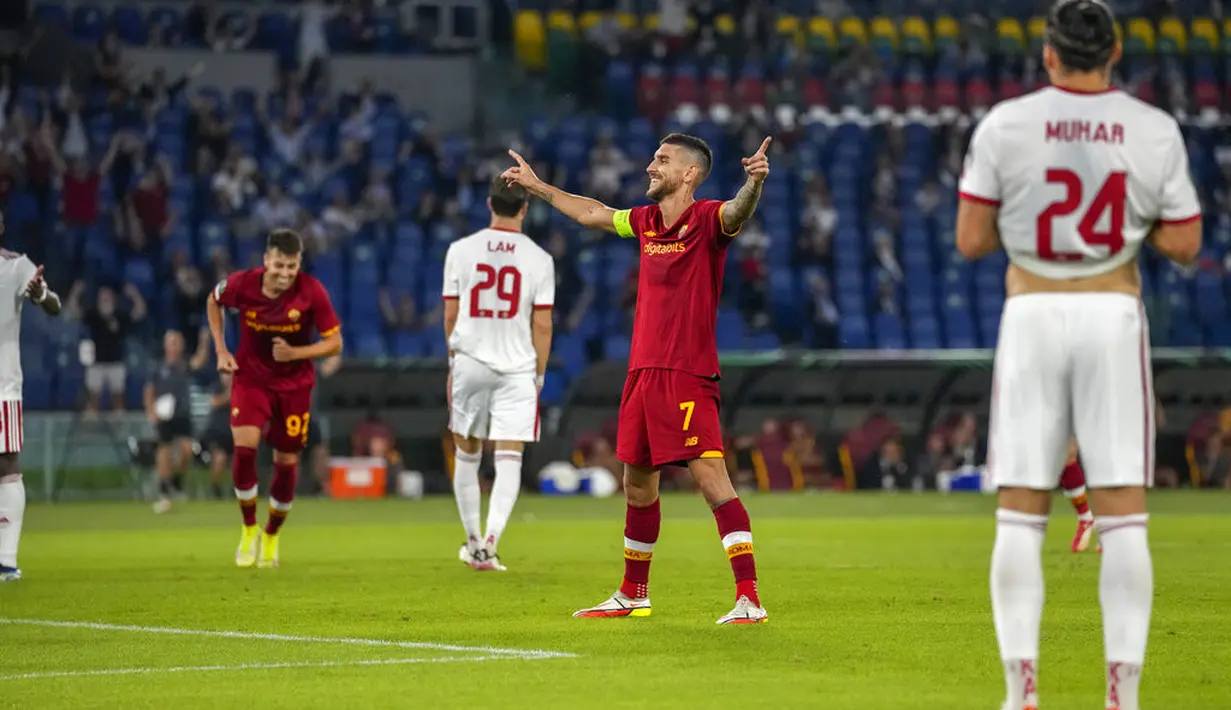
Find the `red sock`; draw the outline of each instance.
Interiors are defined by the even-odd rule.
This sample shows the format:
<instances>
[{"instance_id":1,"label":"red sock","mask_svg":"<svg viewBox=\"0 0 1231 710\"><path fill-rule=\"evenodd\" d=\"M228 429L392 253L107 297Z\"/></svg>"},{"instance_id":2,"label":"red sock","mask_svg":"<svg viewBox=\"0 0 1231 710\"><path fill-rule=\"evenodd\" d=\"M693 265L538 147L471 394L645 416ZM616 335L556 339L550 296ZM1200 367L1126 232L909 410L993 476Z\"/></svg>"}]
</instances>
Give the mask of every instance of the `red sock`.
<instances>
[{"instance_id":1,"label":"red sock","mask_svg":"<svg viewBox=\"0 0 1231 710\"><path fill-rule=\"evenodd\" d=\"M298 466L296 462L288 464L275 462L273 477L270 489L270 515L264 532L270 535L277 534L289 513L294 497L298 474Z\"/></svg>"},{"instance_id":2,"label":"red sock","mask_svg":"<svg viewBox=\"0 0 1231 710\"><path fill-rule=\"evenodd\" d=\"M1075 461L1066 466L1062 473L1061 480L1061 486L1070 502L1079 516L1088 516L1090 512L1086 493L1084 472L1080 464Z\"/></svg>"},{"instance_id":3,"label":"red sock","mask_svg":"<svg viewBox=\"0 0 1231 710\"><path fill-rule=\"evenodd\" d=\"M648 581L653 549L659 535L661 524L661 513L660 502L657 498L651 505L643 507L627 506L624 540L625 574L619 591L630 598L641 599L648 597Z\"/></svg>"},{"instance_id":4,"label":"red sock","mask_svg":"<svg viewBox=\"0 0 1231 710\"><path fill-rule=\"evenodd\" d=\"M713 510L722 542L730 561L736 583L736 597L745 596L754 604L760 607L750 521L747 511L740 499L736 498L724 503Z\"/></svg>"},{"instance_id":5,"label":"red sock","mask_svg":"<svg viewBox=\"0 0 1231 710\"><path fill-rule=\"evenodd\" d=\"M235 446L232 459L233 482L245 526L256 526L257 487L256 450L252 448Z\"/></svg>"}]
</instances>

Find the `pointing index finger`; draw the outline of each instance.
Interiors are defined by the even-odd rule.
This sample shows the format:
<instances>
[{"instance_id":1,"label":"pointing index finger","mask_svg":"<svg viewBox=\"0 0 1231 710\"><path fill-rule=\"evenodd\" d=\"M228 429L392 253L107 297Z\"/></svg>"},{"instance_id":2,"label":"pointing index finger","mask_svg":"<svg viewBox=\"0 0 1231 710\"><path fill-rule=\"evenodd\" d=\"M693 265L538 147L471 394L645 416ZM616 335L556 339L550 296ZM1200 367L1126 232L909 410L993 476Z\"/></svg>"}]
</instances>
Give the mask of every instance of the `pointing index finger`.
<instances>
[{"instance_id":1,"label":"pointing index finger","mask_svg":"<svg viewBox=\"0 0 1231 710\"><path fill-rule=\"evenodd\" d=\"M523 166L526 164L524 159L522 156L512 149L509 149L508 152L511 157L517 162L519 166Z\"/></svg>"},{"instance_id":2,"label":"pointing index finger","mask_svg":"<svg viewBox=\"0 0 1231 710\"><path fill-rule=\"evenodd\" d=\"M764 156L772 140L772 136L767 136L763 141L761 145L755 155L758 156Z\"/></svg>"}]
</instances>

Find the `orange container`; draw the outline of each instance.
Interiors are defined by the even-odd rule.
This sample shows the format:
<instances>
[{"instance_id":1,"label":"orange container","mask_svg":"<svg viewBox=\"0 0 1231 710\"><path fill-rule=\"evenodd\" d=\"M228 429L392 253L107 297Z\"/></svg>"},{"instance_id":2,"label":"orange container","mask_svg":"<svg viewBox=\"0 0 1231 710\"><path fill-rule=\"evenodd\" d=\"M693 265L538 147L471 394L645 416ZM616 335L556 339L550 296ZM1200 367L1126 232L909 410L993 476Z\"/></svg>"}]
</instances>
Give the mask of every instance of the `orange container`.
<instances>
[{"instance_id":1,"label":"orange container","mask_svg":"<svg viewBox=\"0 0 1231 710\"><path fill-rule=\"evenodd\" d=\"M386 460L379 458L369 458L336 457L330 459L331 479L331 497L338 499L381 498L386 495L387 465Z\"/></svg>"}]
</instances>

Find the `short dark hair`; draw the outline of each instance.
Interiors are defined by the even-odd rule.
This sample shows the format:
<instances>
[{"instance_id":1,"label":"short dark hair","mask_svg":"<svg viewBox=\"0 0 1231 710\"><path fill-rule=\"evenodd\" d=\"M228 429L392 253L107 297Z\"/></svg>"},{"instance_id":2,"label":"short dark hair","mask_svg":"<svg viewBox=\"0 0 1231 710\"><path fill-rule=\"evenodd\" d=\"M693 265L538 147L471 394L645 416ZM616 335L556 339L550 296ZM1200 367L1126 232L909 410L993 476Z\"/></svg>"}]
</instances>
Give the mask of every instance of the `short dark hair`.
<instances>
[{"instance_id":1,"label":"short dark hair","mask_svg":"<svg viewBox=\"0 0 1231 710\"><path fill-rule=\"evenodd\" d=\"M1046 18L1045 40L1056 52L1061 63L1068 69L1085 72L1098 70L1107 66L1113 54L1117 39L1115 17L1110 7L1101 0L1057 0Z\"/></svg>"},{"instance_id":2,"label":"short dark hair","mask_svg":"<svg viewBox=\"0 0 1231 710\"><path fill-rule=\"evenodd\" d=\"M503 217L516 217L529 200L529 196L525 188L519 184L509 184L501 176L497 175L492 179L489 190L491 208L494 214Z\"/></svg>"},{"instance_id":3,"label":"short dark hair","mask_svg":"<svg viewBox=\"0 0 1231 710\"><path fill-rule=\"evenodd\" d=\"M660 145L673 145L682 147L692 151L699 157L702 170L702 178L707 177L713 166L713 153L707 142L698 137L681 133L670 133L660 141Z\"/></svg>"},{"instance_id":4,"label":"short dark hair","mask_svg":"<svg viewBox=\"0 0 1231 710\"><path fill-rule=\"evenodd\" d=\"M280 228L274 230L269 233L267 241L266 251L276 250L283 254L290 256L301 254L304 248L303 240L299 233L293 230L285 228Z\"/></svg>"}]
</instances>

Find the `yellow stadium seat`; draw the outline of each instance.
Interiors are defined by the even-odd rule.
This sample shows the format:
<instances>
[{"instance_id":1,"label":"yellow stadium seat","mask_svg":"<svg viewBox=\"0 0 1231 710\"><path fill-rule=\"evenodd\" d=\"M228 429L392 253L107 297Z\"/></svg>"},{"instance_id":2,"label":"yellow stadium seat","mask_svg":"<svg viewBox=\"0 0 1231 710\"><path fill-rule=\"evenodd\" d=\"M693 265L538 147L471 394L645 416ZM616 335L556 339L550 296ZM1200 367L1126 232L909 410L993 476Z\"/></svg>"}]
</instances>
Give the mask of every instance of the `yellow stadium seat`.
<instances>
[{"instance_id":1,"label":"yellow stadium seat","mask_svg":"<svg viewBox=\"0 0 1231 710\"><path fill-rule=\"evenodd\" d=\"M1029 20L1027 27L1027 34L1031 50L1036 52L1039 51L1044 43L1044 38L1046 27L1046 22L1044 18L1040 17L1034 17Z\"/></svg>"},{"instance_id":2,"label":"yellow stadium seat","mask_svg":"<svg viewBox=\"0 0 1231 710\"><path fill-rule=\"evenodd\" d=\"M1123 26L1121 22L1117 21L1114 26L1117 40L1123 41L1124 37L1124 30Z\"/></svg>"},{"instance_id":3,"label":"yellow stadium seat","mask_svg":"<svg viewBox=\"0 0 1231 710\"><path fill-rule=\"evenodd\" d=\"M659 25L659 15L652 13L645 15L642 19L642 28L648 31L653 31L657 29Z\"/></svg>"},{"instance_id":4,"label":"yellow stadium seat","mask_svg":"<svg viewBox=\"0 0 1231 710\"><path fill-rule=\"evenodd\" d=\"M931 35L931 29L926 21L918 17L908 17L902 22L901 35L901 42L904 50L913 53L930 51L932 46Z\"/></svg>"},{"instance_id":5,"label":"yellow stadium seat","mask_svg":"<svg viewBox=\"0 0 1231 710\"><path fill-rule=\"evenodd\" d=\"M1192 23L1190 35L1190 52L1213 52L1219 47L1220 41L1217 26L1211 18L1195 18Z\"/></svg>"},{"instance_id":6,"label":"yellow stadium seat","mask_svg":"<svg viewBox=\"0 0 1231 710\"><path fill-rule=\"evenodd\" d=\"M578 28L583 32L593 27L601 22L604 16L603 13L595 11L589 11L582 14L578 20Z\"/></svg>"},{"instance_id":7,"label":"yellow stadium seat","mask_svg":"<svg viewBox=\"0 0 1231 710\"><path fill-rule=\"evenodd\" d=\"M1231 56L1231 18L1224 20L1221 42L1222 51L1226 55Z\"/></svg>"},{"instance_id":8,"label":"yellow stadium seat","mask_svg":"<svg viewBox=\"0 0 1231 710\"><path fill-rule=\"evenodd\" d=\"M780 15L777 20L776 30L779 35L790 38L794 43L798 44L803 40L802 31L802 24L798 17L790 15Z\"/></svg>"},{"instance_id":9,"label":"yellow stadium seat","mask_svg":"<svg viewBox=\"0 0 1231 710\"><path fill-rule=\"evenodd\" d=\"M997 42L999 50L1002 54L1014 55L1022 53L1026 46L1025 34L1020 22L1016 18L1001 18L997 25Z\"/></svg>"},{"instance_id":10,"label":"yellow stadium seat","mask_svg":"<svg viewBox=\"0 0 1231 710\"><path fill-rule=\"evenodd\" d=\"M840 45L844 46L848 46L852 44L866 44L868 40L868 34L866 26L860 18L856 17L846 17L839 22L838 29L838 40Z\"/></svg>"},{"instance_id":11,"label":"yellow stadium seat","mask_svg":"<svg viewBox=\"0 0 1231 710\"><path fill-rule=\"evenodd\" d=\"M715 23L715 28L719 34L726 35L733 35L736 30L736 24L734 18L728 14L722 14L717 16Z\"/></svg>"},{"instance_id":12,"label":"yellow stadium seat","mask_svg":"<svg viewBox=\"0 0 1231 710\"><path fill-rule=\"evenodd\" d=\"M622 29L627 30L632 30L638 27L638 20L637 16L631 13L617 13L617 20Z\"/></svg>"},{"instance_id":13,"label":"yellow stadium seat","mask_svg":"<svg viewBox=\"0 0 1231 710\"><path fill-rule=\"evenodd\" d=\"M812 51L831 52L837 44L835 32L832 22L827 17L812 17L808 24L808 35L807 44Z\"/></svg>"},{"instance_id":14,"label":"yellow stadium seat","mask_svg":"<svg viewBox=\"0 0 1231 710\"><path fill-rule=\"evenodd\" d=\"M549 32L562 32L573 33L577 30L574 18L571 13L562 11L553 11L548 14L547 21L547 25Z\"/></svg>"},{"instance_id":15,"label":"yellow stadium seat","mask_svg":"<svg viewBox=\"0 0 1231 710\"><path fill-rule=\"evenodd\" d=\"M1153 52L1155 48L1155 31L1153 25L1147 20L1143 18L1133 18L1128 21L1126 29L1126 37L1125 42L1135 45L1139 44L1148 52Z\"/></svg>"},{"instance_id":16,"label":"yellow stadium seat","mask_svg":"<svg viewBox=\"0 0 1231 710\"><path fill-rule=\"evenodd\" d=\"M1187 31L1182 21L1174 17L1169 17L1161 20L1159 24L1158 39L1158 51L1170 54L1187 52Z\"/></svg>"},{"instance_id":17,"label":"yellow stadium seat","mask_svg":"<svg viewBox=\"0 0 1231 710\"><path fill-rule=\"evenodd\" d=\"M531 10L519 10L516 15L514 21L514 47L516 59L521 66L530 70L543 70L546 65L546 29L544 25L543 18L538 12Z\"/></svg>"},{"instance_id":18,"label":"yellow stadium seat","mask_svg":"<svg viewBox=\"0 0 1231 710\"><path fill-rule=\"evenodd\" d=\"M896 46L898 35L897 28L892 19L881 16L872 19L870 26L870 35L874 38L881 38L887 40Z\"/></svg>"}]
</instances>

